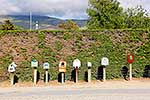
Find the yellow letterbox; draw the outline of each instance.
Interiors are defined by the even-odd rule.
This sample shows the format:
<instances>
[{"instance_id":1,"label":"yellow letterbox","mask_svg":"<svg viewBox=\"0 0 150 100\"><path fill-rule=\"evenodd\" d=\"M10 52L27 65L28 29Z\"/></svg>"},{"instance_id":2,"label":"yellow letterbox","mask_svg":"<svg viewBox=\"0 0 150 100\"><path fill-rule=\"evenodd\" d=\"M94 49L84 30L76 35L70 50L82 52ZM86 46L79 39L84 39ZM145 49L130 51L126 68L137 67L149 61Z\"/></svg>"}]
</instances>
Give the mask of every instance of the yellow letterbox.
<instances>
[{"instance_id":1,"label":"yellow letterbox","mask_svg":"<svg viewBox=\"0 0 150 100\"><path fill-rule=\"evenodd\" d=\"M59 72L64 72L65 74L66 70L66 62L64 61L60 61L59 66Z\"/></svg>"}]
</instances>

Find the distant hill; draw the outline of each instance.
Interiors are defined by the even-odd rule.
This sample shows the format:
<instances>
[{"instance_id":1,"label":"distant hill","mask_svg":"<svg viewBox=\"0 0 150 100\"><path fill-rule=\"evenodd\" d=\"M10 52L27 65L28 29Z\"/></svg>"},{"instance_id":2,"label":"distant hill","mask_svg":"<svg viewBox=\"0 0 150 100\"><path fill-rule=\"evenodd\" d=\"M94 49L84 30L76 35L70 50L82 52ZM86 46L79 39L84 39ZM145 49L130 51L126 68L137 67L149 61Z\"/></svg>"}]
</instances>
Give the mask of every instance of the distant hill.
<instances>
[{"instance_id":1,"label":"distant hill","mask_svg":"<svg viewBox=\"0 0 150 100\"><path fill-rule=\"evenodd\" d=\"M54 25L55 26L68 20L70 19L62 20L64 19L61 19L52 17L44 16L33 15L32 17L33 19L33 30L35 26L35 22L37 21L39 22L39 26L42 27L46 27L50 25ZM0 23L7 19L9 19L16 25L21 27L25 29L29 29L29 16L27 15L8 15L6 16L0 16ZM75 19L71 19L75 22L81 27L85 26L87 20L85 19L86 20Z\"/></svg>"}]
</instances>

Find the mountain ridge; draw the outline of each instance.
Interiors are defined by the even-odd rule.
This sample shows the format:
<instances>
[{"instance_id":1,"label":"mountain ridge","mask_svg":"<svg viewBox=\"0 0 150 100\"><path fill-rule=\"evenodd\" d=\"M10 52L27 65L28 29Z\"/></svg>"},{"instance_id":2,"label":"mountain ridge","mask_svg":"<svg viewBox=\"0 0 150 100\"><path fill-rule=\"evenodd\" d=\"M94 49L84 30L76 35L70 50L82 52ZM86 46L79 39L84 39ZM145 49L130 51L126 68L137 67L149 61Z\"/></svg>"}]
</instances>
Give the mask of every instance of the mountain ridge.
<instances>
[{"instance_id":1,"label":"mountain ridge","mask_svg":"<svg viewBox=\"0 0 150 100\"><path fill-rule=\"evenodd\" d=\"M39 26L44 27L48 26L49 25L57 26L59 24L65 22L69 20L71 20L77 23L78 25L78 26L82 27L85 26L85 25L87 21L87 19L62 19L54 17L46 16L37 15L33 15L32 17L33 29L35 28L36 21L38 21L39 25ZM0 21L1 23L8 19L12 21L12 23L13 23L18 26L22 27L24 29L29 29L29 24L30 16L28 15L1 15L0 17Z\"/></svg>"}]
</instances>

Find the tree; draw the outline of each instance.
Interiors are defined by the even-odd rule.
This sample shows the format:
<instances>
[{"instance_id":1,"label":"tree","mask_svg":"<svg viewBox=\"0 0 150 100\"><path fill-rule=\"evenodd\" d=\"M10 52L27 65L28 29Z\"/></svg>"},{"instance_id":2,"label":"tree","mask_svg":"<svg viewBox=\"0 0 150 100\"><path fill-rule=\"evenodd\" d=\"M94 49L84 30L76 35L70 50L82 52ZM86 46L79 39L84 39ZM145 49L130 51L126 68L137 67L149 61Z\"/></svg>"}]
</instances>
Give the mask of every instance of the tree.
<instances>
[{"instance_id":1,"label":"tree","mask_svg":"<svg viewBox=\"0 0 150 100\"><path fill-rule=\"evenodd\" d=\"M87 23L87 27L89 28L96 29L105 28L110 29L110 28L114 29L123 28L124 26L124 19L123 19L124 17L123 8L119 6L121 4L116 0L89 0L89 9L88 7L87 12L89 16L89 21Z\"/></svg>"},{"instance_id":2,"label":"tree","mask_svg":"<svg viewBox=\"0 0 150 100\"><path fill-rule=\"evenodd\" d=\"M125 19L126 27L129 28L134 28L132 29L141 28L149 28L150 24L150 17L149 19L148 14L146 10L141 7L143 6L138 6L134 8L128 8L126 12L125 10Z\"/></svg>"},{"instance_id":3,"label":"tree","mask_svg":"<svg viewBox=\"0 0 150 100\"><path fill-rule=\"evenodd\" d=\"M138 6L134 8L129 8L125 11L120 5L120 3L116 0L89 0L89 9L88 7L87 12L89 16L89 21L87 22L87 26L88 28L97 29L103 28L106 29L112 29L129 28L135 29L140 28L149 28L150 26L150 18L146 10L141 7L143 6Z\"/></svg>"},{"instance_id":4,"label":"tree","mask_svg":"<svg viewBox=\"0 0 150 100\"><path fill-rule=\"evenodd\" d=\"M67 20L69 21L62 23L58 25L58 27L69 30L75 30L79 29L79 27L76 23L71 20Z\"/></svg>"},{"instance_id":5,"label":"tree","mask_svg":"<svg viewBox=\"0 0 150 100\"><path fill-rule=\"evenodd\" d=\"M4 30L15 30L16 29L15 25L11 22L9 21L11 20L7 20L3 23L5 24L2 24L1 29Z\"/></svg>"}]
</instances>

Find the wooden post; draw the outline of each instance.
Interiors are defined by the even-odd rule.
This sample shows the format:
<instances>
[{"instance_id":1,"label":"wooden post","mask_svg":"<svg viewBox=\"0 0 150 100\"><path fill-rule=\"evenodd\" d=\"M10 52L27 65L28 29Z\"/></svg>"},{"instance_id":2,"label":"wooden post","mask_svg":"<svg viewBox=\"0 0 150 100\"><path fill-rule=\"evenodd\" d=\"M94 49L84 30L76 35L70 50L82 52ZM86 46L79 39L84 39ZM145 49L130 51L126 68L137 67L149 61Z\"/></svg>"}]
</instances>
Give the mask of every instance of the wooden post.
<instances>
[{"instance_id":1,"label":"wooden post","mask_svg":"<svg viewBox=\"0 0 150 100\"><path fill-rule=\"evenodd\" d=\"M14 72L12 73L10 73L10 75L11 85L14 85Z\"/></svg>"},{"instance_id":2,"label":"wooden post","mask_svg":"<svg viewBox=\"0 0 150 100\"><path fill-rule=\"evenodd\" d=\"M64 72L62 72L61 75L61 83L64 84Z\"/></svg>"},{"instance_id":3,"label":"wooden post","mask_svg":"<svg viewBox=\"0 0 150 100\"><path fill-rule=\"evenodd\" d=\"M130 66L130 70L129 79L132 80L132 64L128 65Z\"/></svg>"},{"instance_id":4,"label":"wooden post","mask_svg":"<svg viewBox=\"0 0 150 100\"><path fill-rule=\"evenodd\" d=\"M38 84L37 83L37 68L34 68L34 85Z\"/></svg>"},{"instance_id":5,"label":"wooden post","mask_svg":"<svg viewBox=\"0 0 150 100\"><path fill-rule=\"evenodd\" d=\"M75 79L75 83L78 83L78 68L76 68Z\"/></svg>"},{"instance_id":6,"label":"wooden post","mask_svg":"<svg viewBox=\"0 0 150 100\"><path fill-rule=\"evenodd\" d=\"M106 69L104 65L103 70L103 80L105 83L106 79Z\"/></svg>"},{"instance_id":7,"label":"wooden post","mask_svg":"<svg viewBox=\"0 0 150 100\"><path fill-rule=\"evenodd\" d=\"M91 68L88 68L88 82L91 82Z\"/></svg>"},{"instance_id":8,"label":"wooden post","mask_svg":"<svg viewBox=\"0 0 150 100\"><path fill-rule=\"evenodd\" d=\"M45 79L46 85L48 82L48 70L46 70L45 73L46 77L45 75L46 79L45 77L46 81Z\"/></svg>"}]
</instances>

